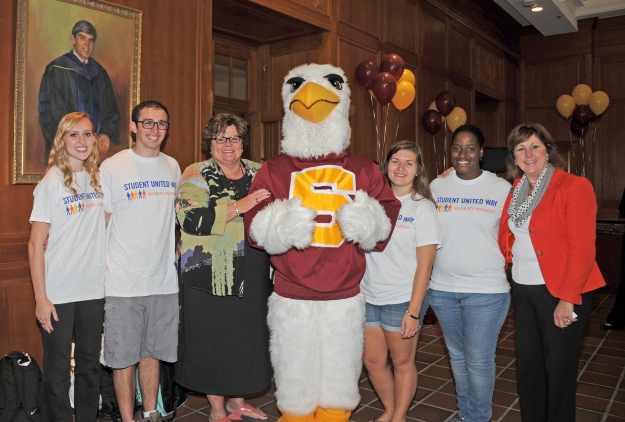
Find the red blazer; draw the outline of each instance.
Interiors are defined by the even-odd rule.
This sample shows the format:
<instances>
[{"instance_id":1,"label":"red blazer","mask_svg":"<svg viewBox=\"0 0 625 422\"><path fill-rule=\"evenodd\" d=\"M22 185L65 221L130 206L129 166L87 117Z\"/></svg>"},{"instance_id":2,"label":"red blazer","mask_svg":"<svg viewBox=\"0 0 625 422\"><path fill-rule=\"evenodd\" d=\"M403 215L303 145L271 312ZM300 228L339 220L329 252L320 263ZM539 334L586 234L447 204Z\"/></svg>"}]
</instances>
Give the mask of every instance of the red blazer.
<instances>
[{"instance_id":1,"label":"red blazer","mask_svg":"<svg viewBox=\"0 0 625 422\"><path fill-rule=\"evenodd\" d=\"M595 260L596 221L597 205L593 187L587 179L570 174L557 168L542 199L533 212L529 222L529 233L547 289L555 297L576 304L581 304L581 294L604 286L605 282ZM514 236L508 227L509 217L507 210L512 197L511 189L503 209L499 232L499 245L507 263L512 262L512 246L514 242ZM512 187L517 186L521 179L517 179Z\"/></svg>"}]
</instances>

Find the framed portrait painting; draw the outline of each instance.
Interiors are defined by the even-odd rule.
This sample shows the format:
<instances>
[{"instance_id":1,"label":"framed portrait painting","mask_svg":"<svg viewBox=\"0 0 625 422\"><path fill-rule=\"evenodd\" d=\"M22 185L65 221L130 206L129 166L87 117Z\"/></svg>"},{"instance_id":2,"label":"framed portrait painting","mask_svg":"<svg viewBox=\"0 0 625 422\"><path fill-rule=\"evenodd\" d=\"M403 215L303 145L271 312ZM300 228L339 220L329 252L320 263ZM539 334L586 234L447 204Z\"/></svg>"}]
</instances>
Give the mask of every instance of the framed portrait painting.
<instances>
[{"instance_id":1,"label":"framed portrait painting","mask_svg":"<svg viewBox=\"0 0 625 422\"><path fill-rule=\"evenodd\" d=\"M18 0L16 47L13 182L17 184L37 183L46 171L48 157L60 118L68 112L81 111L89 113L97 135L101 148L101 157L105 158L131 145L129 126L131 109L138 103L140 96L141 11L95 0Z\"/></svg>"}]
</instances>

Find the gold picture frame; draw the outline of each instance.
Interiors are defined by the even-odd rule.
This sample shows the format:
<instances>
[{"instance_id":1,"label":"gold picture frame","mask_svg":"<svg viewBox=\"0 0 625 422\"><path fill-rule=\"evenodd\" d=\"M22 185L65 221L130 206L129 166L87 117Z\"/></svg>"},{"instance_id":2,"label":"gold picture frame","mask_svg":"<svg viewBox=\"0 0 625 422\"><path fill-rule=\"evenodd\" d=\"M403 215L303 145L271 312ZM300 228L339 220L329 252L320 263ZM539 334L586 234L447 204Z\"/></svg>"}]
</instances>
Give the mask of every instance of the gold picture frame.
<instances>
[{"instance_id":1,"label":"gold picture frame","mask_svg":"<svg viewBox=\"0 0 625 422\"><path fill-rule=\"evenodd\" d=\"M55 59L72 50L71 33L73 25L81 19L91 23L97 29L97 37L93 47L92 57L105 68L112 83L119 111L120 138L117 144L112 143L104 158L132 145L129 128L131 110L140 100L140 72L142 12L137 10L97 0L17 0L17 17L14 120L13 184L29 184L38 182L43 176L47 165L45 158L46 145L39 121L39 90L45 67Z\"/></svg>"}]
</instances>

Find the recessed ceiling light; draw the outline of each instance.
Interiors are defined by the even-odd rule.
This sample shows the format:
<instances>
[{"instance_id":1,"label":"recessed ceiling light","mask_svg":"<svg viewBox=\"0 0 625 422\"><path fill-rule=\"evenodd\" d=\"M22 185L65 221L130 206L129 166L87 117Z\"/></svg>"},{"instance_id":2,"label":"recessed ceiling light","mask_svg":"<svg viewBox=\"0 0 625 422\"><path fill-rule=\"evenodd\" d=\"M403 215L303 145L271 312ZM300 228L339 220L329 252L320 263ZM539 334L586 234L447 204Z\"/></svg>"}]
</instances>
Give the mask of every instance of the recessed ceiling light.
<instances>
[{"instance_id":1,"label":"recessed ceiling light","mask_svg":"<svg viewBox=\"0 0 625 422\"><path fill-rule=\"evenodd\" d=\"M543 9L543 7L538 5L536 5L532 7L531 11L534 12L541 12Z\"/></svg>"}]
</instances>

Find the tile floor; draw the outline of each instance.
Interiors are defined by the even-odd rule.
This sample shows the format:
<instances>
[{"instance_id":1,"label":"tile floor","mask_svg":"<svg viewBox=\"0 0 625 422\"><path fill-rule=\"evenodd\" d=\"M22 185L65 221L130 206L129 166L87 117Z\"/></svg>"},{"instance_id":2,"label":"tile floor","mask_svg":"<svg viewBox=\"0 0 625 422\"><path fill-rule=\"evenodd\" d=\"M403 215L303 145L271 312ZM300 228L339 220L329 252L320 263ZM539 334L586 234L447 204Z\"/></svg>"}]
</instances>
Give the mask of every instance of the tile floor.
<instances>
[{"instance_id":1,"label":"tile floor","mask_svg":"<svg viewBox=\"0 0 625 422\"><path fill-rule=\"evenodd\" d=\"M605 321L614 301L614 295L609 289L595 294L592 315L587 334L584 339L579 367L576 422L608 422L625 421L625 331L604 332L598 326ZM407 417L408 422L445 422L453 417L456 407L452 375L440 326L436 324L424 326L420 337L416 361L419 374L418 389ZM493 420L504 422L520 421L516 384L514 319L512 309L501 331L497 355L497 378L493 401ZM381 413L381 406L364 370L360 380L361 402L350 419L356 422L370 421ZM178 411L175 420L185 422L208 421L209 406L205 396L190 395L186 403ZM272 390L248 401L269 415L269 422L275 422L279 416Z\"/></svg>"}]
</instances>

